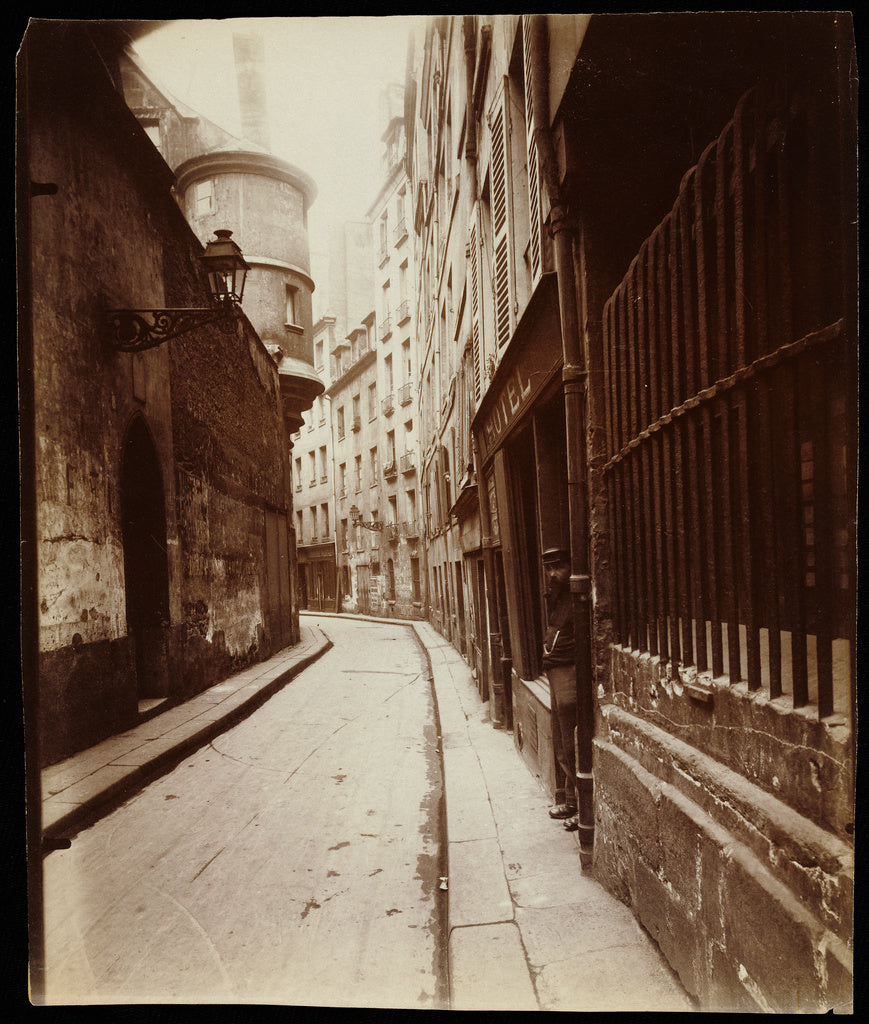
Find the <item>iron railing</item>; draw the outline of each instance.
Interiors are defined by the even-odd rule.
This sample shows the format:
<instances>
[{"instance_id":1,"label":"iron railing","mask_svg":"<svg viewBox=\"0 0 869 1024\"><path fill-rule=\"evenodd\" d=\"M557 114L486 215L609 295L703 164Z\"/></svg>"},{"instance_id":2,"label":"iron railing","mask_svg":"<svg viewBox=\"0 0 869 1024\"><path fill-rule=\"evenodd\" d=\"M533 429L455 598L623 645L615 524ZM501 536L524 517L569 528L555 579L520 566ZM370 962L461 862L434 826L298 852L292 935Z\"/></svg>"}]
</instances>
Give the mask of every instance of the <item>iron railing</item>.
<instances>
[{"instance_id":1,"label":"iron railing","mask_svg":"<svg viewBox=\"0 0 869 1024\"><path fill-rule=\"evenodd\" d=\"M849 710L854 677L855 539L855 395L850 363L854 346L842 316L842 224L836 221L837 146L834 121L779 85L760 85L742 98L730 123L683 180L676 203L641 248L604 311L608 493L615 561L615 642L684 666L791 698L794 707L817 705L819 716Z\"/></svg>"}]
</instances>

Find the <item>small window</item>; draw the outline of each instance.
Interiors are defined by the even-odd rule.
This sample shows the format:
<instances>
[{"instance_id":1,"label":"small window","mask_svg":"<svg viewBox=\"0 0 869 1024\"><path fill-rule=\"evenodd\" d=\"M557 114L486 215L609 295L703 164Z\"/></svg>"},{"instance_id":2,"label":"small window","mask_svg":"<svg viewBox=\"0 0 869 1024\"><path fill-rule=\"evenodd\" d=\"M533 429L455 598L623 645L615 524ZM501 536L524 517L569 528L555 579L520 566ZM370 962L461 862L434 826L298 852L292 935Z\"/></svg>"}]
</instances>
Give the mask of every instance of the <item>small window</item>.
<instances>
[{"instance_id":1,"label":"small window","mask_svg":"<svg viewBox=\"0 0 869 1024\"><path fill-rule=\"evenodd\" d=\"M288 283L285 287L286 317L286 325L299 326L298 289Z\"/></svg>"},{"instance_id":2,"label":"small window","mask_svg":"<svg viewBox=\"0 0 869 1024\"><path fill-rule=\"evenodd\" d=\"M214 205L214 195L213 180L209 179L208 180L196 183L194 188L195 210L196 215L199 216L211 212Z\"/></svg>"}]
</instances>

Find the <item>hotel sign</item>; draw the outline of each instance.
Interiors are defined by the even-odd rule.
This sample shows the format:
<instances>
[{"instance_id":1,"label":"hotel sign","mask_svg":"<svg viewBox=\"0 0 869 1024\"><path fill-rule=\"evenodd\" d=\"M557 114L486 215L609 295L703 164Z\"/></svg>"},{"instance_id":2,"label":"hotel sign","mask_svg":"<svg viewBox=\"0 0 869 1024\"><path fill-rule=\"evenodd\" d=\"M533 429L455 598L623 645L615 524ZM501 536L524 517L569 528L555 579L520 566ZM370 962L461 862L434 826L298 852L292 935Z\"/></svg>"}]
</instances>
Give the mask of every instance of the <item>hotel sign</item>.
<instances>
[{"instance_id":1,"label":"hotel sign","mask_svg":"<svg viewBox=\"0 0 869 1024\"><path fill-rule=\"evenodd\" d=\"M487 463L509 432L527 412L540 392L549 382L562 363L562 349L557 301L554 289L541 286L530 303L474 419L472 427L482 463Z\"/></svg>"}]
</instances>

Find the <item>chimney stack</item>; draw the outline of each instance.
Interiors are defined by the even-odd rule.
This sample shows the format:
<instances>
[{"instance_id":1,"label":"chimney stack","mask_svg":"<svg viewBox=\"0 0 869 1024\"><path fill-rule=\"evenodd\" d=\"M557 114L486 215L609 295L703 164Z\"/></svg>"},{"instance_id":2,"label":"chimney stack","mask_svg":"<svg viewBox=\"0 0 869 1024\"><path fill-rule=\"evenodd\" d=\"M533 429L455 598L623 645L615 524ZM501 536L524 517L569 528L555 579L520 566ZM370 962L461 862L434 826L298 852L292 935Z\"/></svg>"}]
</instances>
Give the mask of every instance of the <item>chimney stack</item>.
<instances>
[{"instance_id":1,"label":"chimney stack","mask_svg":"<svg viewBox=\"0 0 869 1024\"><path fill-rule=\"evenodd\" d=\"M242 136L270 151L270 139L268 125L265 81L263 75L264 61L264 43L261 35L233 33L233 44L239 102Z\"/></svg>"}]
</instances>

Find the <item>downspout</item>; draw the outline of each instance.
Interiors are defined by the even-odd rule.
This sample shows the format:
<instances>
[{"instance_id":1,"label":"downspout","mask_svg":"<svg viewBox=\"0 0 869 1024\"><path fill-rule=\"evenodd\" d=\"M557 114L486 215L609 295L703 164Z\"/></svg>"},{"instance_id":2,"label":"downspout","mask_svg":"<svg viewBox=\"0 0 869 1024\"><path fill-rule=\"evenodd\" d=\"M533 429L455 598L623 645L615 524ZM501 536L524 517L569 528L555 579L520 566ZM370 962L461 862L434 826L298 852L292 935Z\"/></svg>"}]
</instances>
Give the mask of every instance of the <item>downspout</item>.
<instances>
[{"instance_id":1,"label":"downspout","mask_svg":"<svg viewBox=\"0 0 869 1024\"><path fill-rule=\"evenodd\" d=\"M548 31L546 15L532 15L530 20L531 88L535 115L534 138L551 207L551 225L558 290L563 350L563 380L564 390L571 567L570 587L573 603L576 649L577 716L576 741L576 784L578 832L581 866L587 870L592 864L594 836L592 745L594 732L593 663L591 624L591 583L588 536L588 473L586 449L586 416L588 372L580 335L577 307L572 235L559 182L559 174L551 132L548 90Z\"/></svg>"},{"instance_id":2,"label":"downspout","mask_svg":"<svg viewBox=\"0 0 869 1024\"><path fill-rule=\"evenodd\" d=\"M488 649L490 664L491 698L490 712L493 728L504 728L509 719L505 698L505 673L510 671L509 665L505 665L499 616L491 513L488 490L476 444L472 437L472 442L481 526L481 542L486 590L488 633ZM466 129L465 156L469 169L472 204L478 200L476 113L474 105L474 81L476 62L476 39L475 16L465 15L462 22L466 83Z\"/></svg>"}]
</instances>

